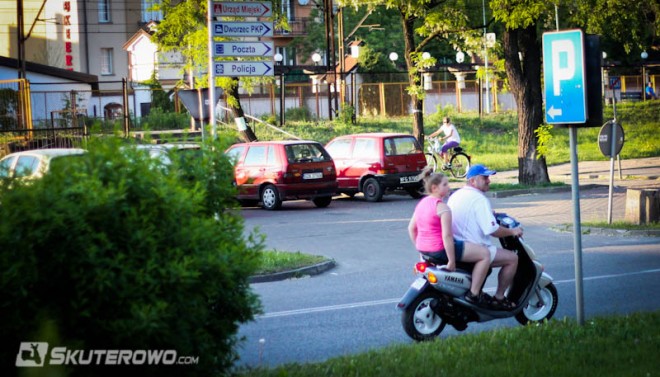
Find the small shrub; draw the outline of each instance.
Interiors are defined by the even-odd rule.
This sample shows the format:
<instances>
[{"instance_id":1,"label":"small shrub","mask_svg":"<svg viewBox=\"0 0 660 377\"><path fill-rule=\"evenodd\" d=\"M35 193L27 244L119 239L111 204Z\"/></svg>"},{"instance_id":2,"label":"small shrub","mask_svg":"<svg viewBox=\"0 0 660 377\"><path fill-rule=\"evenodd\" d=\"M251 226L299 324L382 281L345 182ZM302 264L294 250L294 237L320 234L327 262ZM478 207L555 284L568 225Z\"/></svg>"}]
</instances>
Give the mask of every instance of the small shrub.
<instances>
[{"instance_id":1,"label":"small shrub","mask_svg":"<svg viewBox=\"0 0 660 377\"><path fill-rule=\"evenodd\" d=\"M305 107L300 107L298 108L290 108L285 110L285 116L286 120L297 121L308 121L312 120L312 116L309 110Z\"/></svg>"},{"instance_id":2,"label":"small shrub","mask_svg":"<svg viewBox=\"0 0 660 377\"><path fill-rule=\"evenodd\" d=\"M141 130L158 130L181 129L189 127L190 121L190 115L187 113L165 112L159 108L152 108L149 115L141 118L138 125L134 128Z\"/></svg>"}]
</instances>

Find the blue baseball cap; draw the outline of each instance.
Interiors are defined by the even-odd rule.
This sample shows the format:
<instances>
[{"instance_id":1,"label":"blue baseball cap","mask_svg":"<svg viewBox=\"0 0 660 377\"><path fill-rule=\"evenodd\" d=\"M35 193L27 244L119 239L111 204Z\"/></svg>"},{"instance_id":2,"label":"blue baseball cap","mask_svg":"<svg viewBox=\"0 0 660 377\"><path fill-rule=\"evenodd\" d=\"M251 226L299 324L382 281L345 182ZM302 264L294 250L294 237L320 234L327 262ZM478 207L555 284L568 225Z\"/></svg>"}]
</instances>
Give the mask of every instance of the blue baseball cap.
<instances>
[{"instance_id":1,"label":"blue baseball cap","mask_svg":"<svg viewBox=\"0 0 660 377\"><path fill-rule=\"evenodd\" d=\"M479 164L475 165L474 165L468 170L467 175L467 179L469 179L479 175L488 176L496 174L496 171L492 170L490 170L483 165Z\"/></svg>"}]
</instances>

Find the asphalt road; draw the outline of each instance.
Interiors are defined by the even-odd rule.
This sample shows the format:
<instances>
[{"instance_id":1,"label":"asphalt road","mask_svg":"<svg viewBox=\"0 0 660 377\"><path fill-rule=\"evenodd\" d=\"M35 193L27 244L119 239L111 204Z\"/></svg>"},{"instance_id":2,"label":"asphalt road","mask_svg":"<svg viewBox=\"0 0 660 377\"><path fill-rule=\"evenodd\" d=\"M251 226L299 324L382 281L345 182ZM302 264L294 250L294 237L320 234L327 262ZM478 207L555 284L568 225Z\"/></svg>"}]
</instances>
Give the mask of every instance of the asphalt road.
<instances>
[{"instance_id":1,"label":"asphalt road","mask_svg":"<svg viewBox=\"0 0 660 377\"><path fill-rule=\"evenodd\" d=\"M358 196L354 199L342 198L335 200L327 209L317 209L309 202L285 202L283 210L274 212L253 208L242 209L247 229L257 229L267 236L266 243L269 248L322 255L335 259L337 267L318 276L251 285L261 298L264 312L257 320L242 326L238 335L246 337L241 346L239 366L278 365L294 362L313 362L397 344L407 344L412 342L404 333L400 323L400 312L394 307L414 278L412 267L418 257L407 235L406 227L416 201L406 196L390 195L382 203L367 203ZM658 238L582 235L582 255L584 286L584 314L587 319L591 316L660 310L660 297L654 289L660 279L660 247ZM494 209L515 216L523 225L526 239L534 248L546 270L554 279L559 295L559 305L554 318L576 318L576 299L573 234L554 231L550 227L572 222L569 192L492 199ZM606 208L607 188L582 191L581 198L582 217L597 218ZM514 318L484 323L471 323L466 332L482 331L498 327L519 326ZM440 336L455 336L460 333L448 326ZM486 284L486 291L493 290L496 284L492 276Z\"/></svg>"}]
</instances>

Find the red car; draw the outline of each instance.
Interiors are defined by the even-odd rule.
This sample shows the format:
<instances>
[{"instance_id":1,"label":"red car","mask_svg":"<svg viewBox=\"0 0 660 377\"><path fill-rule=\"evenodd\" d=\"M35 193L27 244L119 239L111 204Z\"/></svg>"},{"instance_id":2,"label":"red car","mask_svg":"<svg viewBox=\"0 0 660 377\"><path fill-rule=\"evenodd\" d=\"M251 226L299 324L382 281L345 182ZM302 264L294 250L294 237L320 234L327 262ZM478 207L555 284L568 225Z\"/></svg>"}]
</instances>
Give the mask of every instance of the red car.
<instances>
[{"instance_id":1,"label":"red car","mask_svg":"<svg viewBox=\"0 0 660 377\"><path fill-rule=\"evenodd\" d=\"M382 200L383 194L388 192L405 191L414 198L420 198L423 187L419 174L426 165L426 159L421 147L415 138L411 135L395 133L366 133L341 136L332 140L326 145L326 149L333 159L337 170L338 192L351 196L362 191L366 200L374 202Z\"/></svg>"},{"instance_id":2,"label":"red car","mask_svg":"<svg viewBox=\"0 0 660 377\"><path fill-rule=\"evenodd\" d=\"M227 149L226 154L234 160L235 183L238 189L237 199L242 203L247 204L261 202L262 207L269 210L279 209L285 200L310 199L318 207L327 207L331 202L337 188L336 173L333 160L321 144L313 141L266 141L236 144Z\"/></svg>"}]
</instances>

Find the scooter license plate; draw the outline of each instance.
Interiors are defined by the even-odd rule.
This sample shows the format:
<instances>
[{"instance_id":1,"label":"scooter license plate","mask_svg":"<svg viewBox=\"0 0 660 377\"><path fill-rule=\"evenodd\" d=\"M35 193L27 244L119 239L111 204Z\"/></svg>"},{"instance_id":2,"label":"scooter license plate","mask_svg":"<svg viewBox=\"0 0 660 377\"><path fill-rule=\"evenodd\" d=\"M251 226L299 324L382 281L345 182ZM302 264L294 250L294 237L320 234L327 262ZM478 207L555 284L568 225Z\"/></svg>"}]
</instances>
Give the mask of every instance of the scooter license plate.
<instances>
[{"instance_id":1,"label":"scooter license plate","mask_svg":"<svg viewBox=\"0 0 660 377\"><path fill-rule=\"evenodd\" d=\"M426 284L426 280L422 278L418 278L412 283L411 288L418 290L422 289L425 285Z\"/></svg>"}]
</instances>

